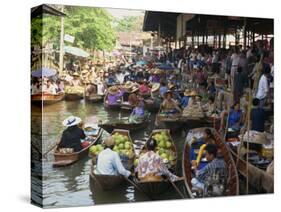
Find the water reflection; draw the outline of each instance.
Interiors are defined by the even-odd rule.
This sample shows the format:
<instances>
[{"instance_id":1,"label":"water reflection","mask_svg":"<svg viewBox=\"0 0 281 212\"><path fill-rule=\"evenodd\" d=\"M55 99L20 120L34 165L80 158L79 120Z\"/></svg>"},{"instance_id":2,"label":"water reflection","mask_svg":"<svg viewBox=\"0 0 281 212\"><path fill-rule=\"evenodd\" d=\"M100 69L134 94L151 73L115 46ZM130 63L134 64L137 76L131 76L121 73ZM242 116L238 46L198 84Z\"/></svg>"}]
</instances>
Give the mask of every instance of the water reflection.
<instances>
[{"instance_id":1,"label":"water reflection","mask_svg":"<svg viewBox=\"0 0 281 212\"><path fill-rule=\"evenodd\" d=\"M148 201L147 197L140 193L132 186L126 183L114 190L105 192L95 188L95 191L91 192L89 185L89 175L91 166L91 162L89 158L83 159L72 165L67 167L57 168L52 167L53 156L49 153L47 160L43 161L43 191L44 203L46 207L83 206L88 205L125 202ZM90 120L91 122L108 121L116 121L116 119L121 119L128 116L129 112L105 111L102 103L90 104L82 100L79 102L75 101L71 102L62 101L52 105L43 108L43 115L41 119L40 113L41 109L35 106L32 106L32 110L37 112L32 114L32 120L40 126L40 122L42 119L42 132L37 129L32 130L32 136L35 136L38 132L42 137L42 144L43 152L45 152L59 139L64 128L62 125L62 121L67 117L71 115L79 116L84 120ZM154 127L153 124L155 119L155 115L153 115L149 125L145 130L131 134L132 140L146 140ZM185 136L180 133L174 136L174 138L178 151L182 148L184 137ZM175 191L170 191L160 196L161 199L174 199L179 197ZM180 172L181 160L181 151L179 151L179 158L178 165ZM136 147L140 147L144 143L140 141L136 145ZM109 135L105 132L102 137Z\"/></svg>"}]
</instances>

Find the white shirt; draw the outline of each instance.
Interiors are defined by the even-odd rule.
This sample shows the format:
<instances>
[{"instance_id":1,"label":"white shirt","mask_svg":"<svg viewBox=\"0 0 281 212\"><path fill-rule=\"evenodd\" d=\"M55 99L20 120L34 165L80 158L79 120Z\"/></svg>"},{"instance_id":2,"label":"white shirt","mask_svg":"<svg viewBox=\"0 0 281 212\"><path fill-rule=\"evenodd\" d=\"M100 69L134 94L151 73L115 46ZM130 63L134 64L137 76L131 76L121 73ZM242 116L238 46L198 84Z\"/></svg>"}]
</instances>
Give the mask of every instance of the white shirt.
<instances>
[{"instance_id":1,"label":"white shirt","mask_svg":"<svg viewBox=\"0 0 281 212\"><path fill-rule=\"evenodd\" d=\"M108 148L106 148L106 149L99 153L97 163L97 172L104 175L117 175L119 174L127 177L130 175L130 171L126 170L121 162L121 160L119 154L116 152L115 152Z\"/></svg>"},{"instance_id":2,"label":"white shirt","mask_svg":"<svg viewBox=\"0 0 281 212\"><path fill-rule=\"evenodd\" d=\"M239 62L239 56L235 53L233 54L232 54L231 58L232 62L232 66L238 66Z\"/></svg>"},{"instance_id":3,"label":"white shirt","mask_svg":"<svg viewBox=\"0 0 281 212\"><path fill-rule=\"evenodd\" d=\"M54 85L50 85L48 88L47 85L43 85L42 91L50 94L56 94L56 89Z\"/></svg>"},{"instance_id":4,"label":"white shirt","mask_svg":"<svg viewBox=\"0 0 281 212\"><path fill-rule=\"evenodd\" d=\"M268 82L266 77L264 76L266 75L262 75L259 81L258 88L256 96L256 98L260 99L260 100L265 98L267 95L269 89L268 86Z\"/></svg>"},{"instance_id":5,"label":"white shirt","mask_svg":"<svg viewBox=\"0 0 281 212\"><path fill-rule=\"evenodd\" d=\"M124 74L123 73L119 73L115 75L117 76L116 77L118 81L122 84L123 84L124 80Z\"/></svg>"}]
</instances>

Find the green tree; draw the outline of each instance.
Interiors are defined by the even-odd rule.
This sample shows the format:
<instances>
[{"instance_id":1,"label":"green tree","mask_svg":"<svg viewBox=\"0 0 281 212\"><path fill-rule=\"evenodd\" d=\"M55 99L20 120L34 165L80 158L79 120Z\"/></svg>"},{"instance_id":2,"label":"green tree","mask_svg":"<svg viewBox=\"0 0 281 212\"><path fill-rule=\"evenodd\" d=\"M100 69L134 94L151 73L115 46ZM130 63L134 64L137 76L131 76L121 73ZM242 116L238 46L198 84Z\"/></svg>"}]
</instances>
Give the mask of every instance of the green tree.
<instances>
[{"instance_id":1,"label":"green tree","mask_svg":"<svg viewBox=\"0 0 281 212\"><path fill-rule=\"evenodd\" d=\"M116 40L116 36L112 24L113 18L105 10L100 8L80 7L66 6L64 11L67 15L64 20L64 28L65 34L69 34L75 37L75 40L73 45L84 49L95 50L112 50L115 45ZM60 18L55 16L43 15L42 19L39 17L32 20L31 27L32 44L41 44L41 42L44 47L49 41L57 45L59 44L60 34Z\"/></svg>"},{"instance_id":2,"label":"green tree","mask_svg":"<svg viewBox=\"0 0 281 212\"><path fill-rule=\"evenodd\" d=\"M143 16L126 16L120 19L116 19L115 22L115 28L117 32L141 32L142 30L142 28Z\"/></svg>"}]
</instances>

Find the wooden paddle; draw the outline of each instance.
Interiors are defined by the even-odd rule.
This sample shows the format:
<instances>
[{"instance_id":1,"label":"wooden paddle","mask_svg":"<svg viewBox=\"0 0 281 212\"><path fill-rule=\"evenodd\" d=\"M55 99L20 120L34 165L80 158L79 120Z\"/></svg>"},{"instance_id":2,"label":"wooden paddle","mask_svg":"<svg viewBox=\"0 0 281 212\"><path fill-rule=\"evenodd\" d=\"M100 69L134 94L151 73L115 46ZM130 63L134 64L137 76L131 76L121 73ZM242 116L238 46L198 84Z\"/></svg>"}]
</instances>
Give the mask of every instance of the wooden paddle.
<instances>
[{"instance_id":1,"label":"wooden paddle","mask_svg":"<svg viewBox=\"0 0 281 212\"><path fill-rule=\"evenodd\" d=\"M49 148L50 149L46 151L42 156L44 158L46 158L47 154L55 148L59 143L55 143L54 145Z\"/></svg>"},{"instance_id":2,"label":"wooden paddle","mask_svg":"<svg viewBox=\"0 0 281 212\"><path fill-rule=\"evenodd\" d=\"M151 197L145 192L136 184L128 178L124 176L125 180L130 184L133 186L142 193L148 198L152 200L155 200Z\"/></svg>"},{"instance_id":3,"label":"wooden paddle","mask_svg":"<svg viewBox=\"0 0 281 212\"><path fill-rule=\"evenodd\" d=\"M169 177L168 179L169 181L173 186L174 188L178 193L181 197L183 200L185 198L183 194L178 188L172 180L171 181ZM184 177L183 179L180 179L176 181L181 181L185 179Z\"/></svg>"}]
</instances>

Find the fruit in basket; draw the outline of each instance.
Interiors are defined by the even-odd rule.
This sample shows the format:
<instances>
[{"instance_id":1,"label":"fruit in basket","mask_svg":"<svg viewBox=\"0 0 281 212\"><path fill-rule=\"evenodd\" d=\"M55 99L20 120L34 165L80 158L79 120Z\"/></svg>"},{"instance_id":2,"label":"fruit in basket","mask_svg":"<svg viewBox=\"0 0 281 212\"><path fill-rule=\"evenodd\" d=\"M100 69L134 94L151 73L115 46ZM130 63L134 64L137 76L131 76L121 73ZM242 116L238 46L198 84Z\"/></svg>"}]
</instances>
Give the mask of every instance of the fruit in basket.
<instances>
[{"instance_id":1,"label":"fruit in basket","mask_svg":"<svg viewBox=\"0 0 281 212\"><path fill-rule=\"evenodd\" d=\"M135 159L134 162L134 166L137 166L139 161L139 159Z\"/></svg>"},{"instance_id":2,"label":"fruit in basket","mask_svg":"<svg viewBox=\"0 0 281 212\"><path fill-rule=\"evenodd\" d=\"M171 142L167 141L166 143L166 147L169 148L172 146Z\"/></svg>"}]
</instances>

